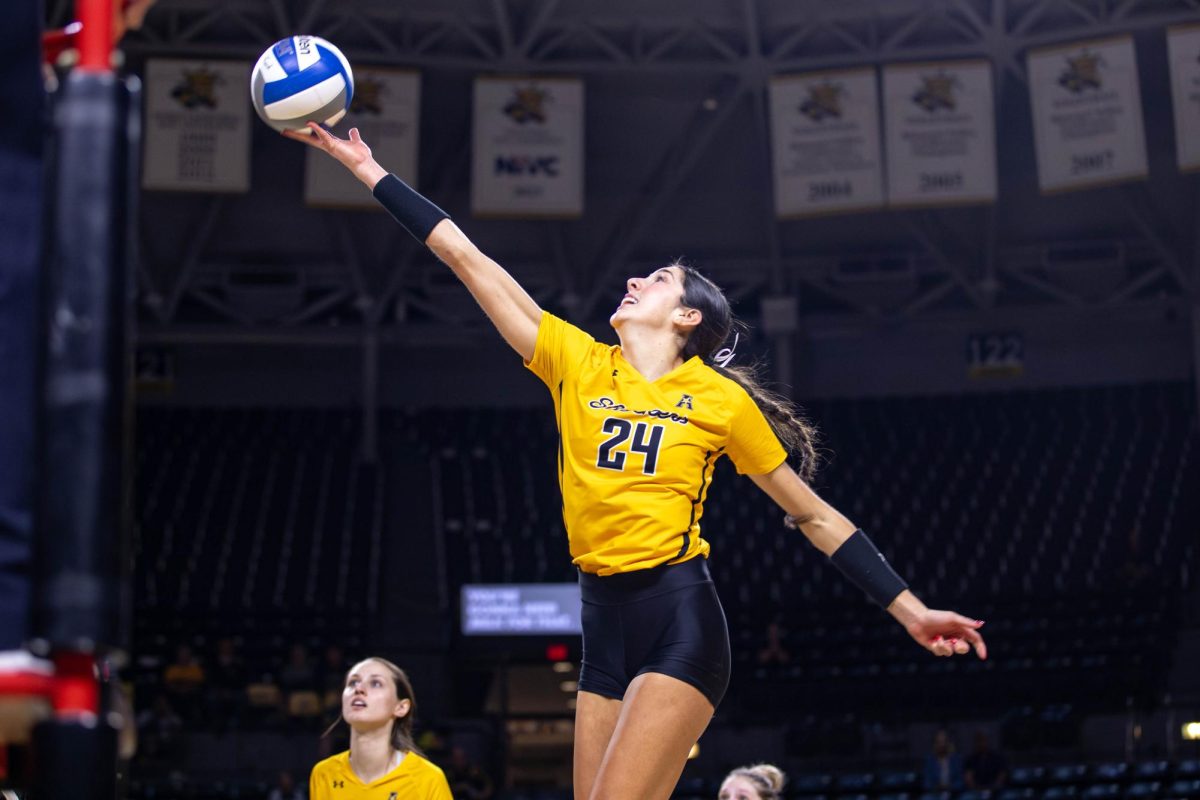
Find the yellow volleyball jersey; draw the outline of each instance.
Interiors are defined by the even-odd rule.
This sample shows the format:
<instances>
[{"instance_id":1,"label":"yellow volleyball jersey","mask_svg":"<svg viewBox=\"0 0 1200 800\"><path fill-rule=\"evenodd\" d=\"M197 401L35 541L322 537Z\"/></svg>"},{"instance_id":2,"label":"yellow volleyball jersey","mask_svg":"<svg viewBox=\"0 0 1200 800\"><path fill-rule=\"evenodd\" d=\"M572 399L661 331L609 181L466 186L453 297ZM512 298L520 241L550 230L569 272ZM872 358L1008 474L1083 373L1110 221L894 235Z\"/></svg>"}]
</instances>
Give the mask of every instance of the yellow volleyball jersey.
<instances>
[{"instance_id":1,"label":"yellow volleyball jersey","mask_svg":"<svg viewBox=\"0 0 1200 800\"><path fill-rule=\"evenodd\" d=\"M765 474L783 464L787 455L754 401L740 385L718 373L696 356L654 381L648 381L623 358L620 347L601 344L581 330L544 311L539 327L534 355L526 365L546 383L553 396L560 437L559 477L564 519L573 563L585 572L604 575L631 571L708 555L711 545L700 536L700 519L716 461L723 455L729 456L740 474Z\"/></svg>"},{"instance_id":2,"label":"yellow volleyball jersey","mask_svg":"<svg viewBox=\"0 0 1200 800\"><path fill-rule=\"evenodd\" d=\"M397 767L380 778L369 783L362 783L349 764L349 750L318 762L311 771L310 778L309 800L453 800L444 771L415 752L408 752Z\"/></svg>"}]
</instances>

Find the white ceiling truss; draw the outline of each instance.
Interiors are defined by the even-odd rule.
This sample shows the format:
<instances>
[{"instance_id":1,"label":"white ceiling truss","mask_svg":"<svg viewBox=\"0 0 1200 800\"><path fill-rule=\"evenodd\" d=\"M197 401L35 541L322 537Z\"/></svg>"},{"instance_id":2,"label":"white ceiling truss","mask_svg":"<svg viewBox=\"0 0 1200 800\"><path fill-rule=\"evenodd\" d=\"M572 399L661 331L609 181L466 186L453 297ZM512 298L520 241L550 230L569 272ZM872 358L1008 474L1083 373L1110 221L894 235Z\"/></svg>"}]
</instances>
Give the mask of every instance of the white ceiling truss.
<instances>
[{"instance_id":1,"label":"white ceiling truss","mask_svg":"<svg viewBox=\"0 0 1200 800\"><path fill-rule=\"evenodd\" d=\"M619 119L621 81L659 81L704 99L687 123L639 146L659 155L630 180L637 187L627 199L575 220L513 223L462 221L469 234L484 227L489 252L513 272L539 301L582 319L598 319L627 274L658 265L687 244L660 236L681 196L728 193L729 186L704 186L708 164L727 141L748 142L750 180L769 190L770 172L766 89L770 76L821 68L960 57L987 57L995 65L998 128L1025 91L1024 52L1034 46L1127 32L1151 38L1168 25L1200 21L1200 0L609 0L159 0L142 29L124 43L131 63L154 56L255 59L266 43L294 32L314 32L337 41L353 62L400 66L463 80L478 72L583 76L604 117ZM1088 203L1065 200L1062 227L1028 233L1013 224L1010 204L1024 202L1003 192L997 205L967 209L882 212L862 218L866 227L885 222L891 233L884 245L861 248L853 235L830 234L812 221L776 220L768 199L758 222L691 254L739 301L778 294L797 296L800 309L899 320L944 310L1061 306L1098 308L1148 302L1200 301L1200 185L1193 176L1153 175L1148 181L1081 194L1122 225L1088 225ZM486 322L448 275L395 226L386 230L353 212L301 210L303 227L323 230L329 246L311 260L254 260L254 241L231 224L242 198L196 196L174 209L170 199L145 203L143 225L164 235L144 234L139 282L143 336L149 341L357 341L367 329L386 342L404 342L417 322L423 341L439 329L449 342L472 337ZM421 151L428 195L438 202L469 184L470 102L437 106L447 135ZM68 20L72 0L47 0L52 24Z\"/></svg>"}]
</instances>

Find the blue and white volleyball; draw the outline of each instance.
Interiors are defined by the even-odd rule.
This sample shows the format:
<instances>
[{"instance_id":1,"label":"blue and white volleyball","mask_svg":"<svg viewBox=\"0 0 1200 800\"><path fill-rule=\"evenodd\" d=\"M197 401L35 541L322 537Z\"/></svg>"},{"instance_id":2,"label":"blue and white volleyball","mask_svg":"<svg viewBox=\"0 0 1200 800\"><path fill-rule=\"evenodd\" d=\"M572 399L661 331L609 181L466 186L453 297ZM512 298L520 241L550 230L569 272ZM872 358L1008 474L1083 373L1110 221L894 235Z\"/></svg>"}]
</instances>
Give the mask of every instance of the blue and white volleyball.
<instances>
[{"instance_id":1,"label":"blue and white volleyball","mask_svg":"<svg viewBox=\"0 0 1200 800\"><path fill-rule=\"evenodd\" d=\"M341 51L327 40L314 36L292 36L275 43L260 56L251 74L251 95L255 110L262 120L278 131L290 130L311 132L305 125L310 120L332 126L342 118L350 107L354 86L351 66Z\"/></svg>"}]
</instances>

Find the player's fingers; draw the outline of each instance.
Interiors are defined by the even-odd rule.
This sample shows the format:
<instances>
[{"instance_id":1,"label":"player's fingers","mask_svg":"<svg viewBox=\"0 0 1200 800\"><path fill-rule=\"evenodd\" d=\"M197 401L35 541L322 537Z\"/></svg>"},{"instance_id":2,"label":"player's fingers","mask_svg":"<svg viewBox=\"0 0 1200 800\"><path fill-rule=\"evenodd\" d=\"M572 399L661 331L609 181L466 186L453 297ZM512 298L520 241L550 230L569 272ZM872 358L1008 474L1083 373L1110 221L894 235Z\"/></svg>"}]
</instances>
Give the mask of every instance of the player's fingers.
<instances>
[{"instance_id":1,"label":"player's fingers","mask_svg":"<svg viewBox=\"0 0 1200 800\"><path fill-rule=\"evenodd\" d=\"M930 641L929 646L930 651L935 655L941 657L948 656L950 652L949 646L946 640L941 636L937 636Z\"/></svg>"},{"instance_id":2,"label":"player's fingers","mask_svg":"<svg viewBox=\"0 0 1200 800\"><path fill-rule=\"evenodd\" d=\"M980 620L971 619L955 612L949 612L950 616L949 623L961 626L966 629L975 630L982 626L984 622Z\"/></svg>"},{"instance_id":3,"label":"player's fingers","mask_svg":"<svg viewBox=\"0 0 1200 800\"><path fill-rule=\"evenodd\" d=\"M308 134L292 130L285 130L280 133L285 137L295 141L301 142L307 145L320 147L321 143L312 136Z\"/></svg>"},{"instance_id":4,"label":"player's fingers","mask_svg":"<svg viewBox=\"0 0 1200 800\"><path fill-rule=\"evenodd\" d=\"M317 138L317 139L325 149L331 149L337 144L338 140L330 132L317 122L309 121L307 125Z\"/></svg>"},{"instance_id":5,"label":"player's fingers","mask_svg":"<svg viewBox=\"0 0 1200 800\"><path fill-rule=\"evenodd\" d=\"M948 657L957 654L960 641L957 637L945 637L943 641L945 646L945 653Z\"/></svg>"},{"instance_id":6,"label":"player's fingers","mask_svg":"<svg viewBox=\"0 0 1200 800\"><path fill-rule=\"evenodd\" d=\"M977 630L967 630L963 635L965 640L973 647L978 658L985 661L987 657L987 648L984 640Z\"/></svg>"},{"instance_id":7,"label":"player's fingers","mask_svg":"<svg viewBox=\"0 0 1200 800\"><path fill-rule=\"evenodd\" d=\"M358 127L354 127L349 130L349 136L351 141L355 143L362 143L362 139Z\"/></svg>"},{"instance_id":8,"label":"player's fingers","mask_svg":"<svg viewBox=\"0 0 1200 800\"><path fill-rule=\"evenodd\" d=\"M952 646L955 655L964 655L970 651L970 646L965 639L950 639Z\"/></svg>"}]
</instances>

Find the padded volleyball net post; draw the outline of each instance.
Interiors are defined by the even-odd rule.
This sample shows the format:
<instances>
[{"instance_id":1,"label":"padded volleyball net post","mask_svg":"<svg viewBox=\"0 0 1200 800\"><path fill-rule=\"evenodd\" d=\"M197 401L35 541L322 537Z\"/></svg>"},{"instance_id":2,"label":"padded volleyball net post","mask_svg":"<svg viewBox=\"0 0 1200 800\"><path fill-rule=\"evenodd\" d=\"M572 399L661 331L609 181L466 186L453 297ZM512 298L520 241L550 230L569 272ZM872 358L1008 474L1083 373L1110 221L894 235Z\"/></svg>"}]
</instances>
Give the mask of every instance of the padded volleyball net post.
<instances>
[{"instance_id":1,"label":"padded volleyball net post","mask_svg":"<svg viewBox=\"0 0 1200 800\"><path fill-rule=\"evenodd\" d=\"M117 731L106 707L99 677L104 661L121 659L128 637L127 541L130 342L132 301L131 268L139 120L138 82L121 78L112 68L114 3L120 0L78 0L78 58L54 101L43 276L43 348L38 439L33 648L55 664L45 690L52 714L34 728L31 797L109 800L117 795Z\"/></svg>"}]
</instances>

